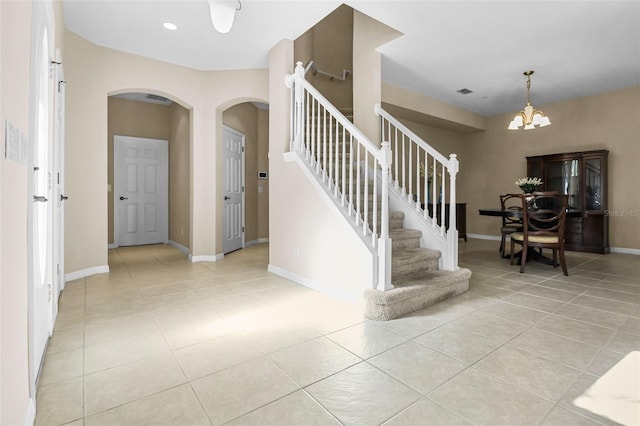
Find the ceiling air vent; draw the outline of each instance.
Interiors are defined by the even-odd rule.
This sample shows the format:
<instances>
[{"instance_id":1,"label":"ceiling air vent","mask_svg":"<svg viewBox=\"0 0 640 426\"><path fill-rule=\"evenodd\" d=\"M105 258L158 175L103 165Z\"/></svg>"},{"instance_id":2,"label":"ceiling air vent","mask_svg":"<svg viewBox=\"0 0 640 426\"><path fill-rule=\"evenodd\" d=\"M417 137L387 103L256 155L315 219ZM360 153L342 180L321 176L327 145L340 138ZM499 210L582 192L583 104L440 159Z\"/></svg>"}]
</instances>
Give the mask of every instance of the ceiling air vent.
<instances>
[{"instance_id":1,"label":"ceiling air vent","mask_svg":"<svg viewBox=\"0 0 640 426\"><path fill-rule=\"evenodd\" d=\"M473 91L467 88L463 88L456 91L456 92L461 94L463 95L467 95L473 93Z\"/></svg>"}]
</instances>

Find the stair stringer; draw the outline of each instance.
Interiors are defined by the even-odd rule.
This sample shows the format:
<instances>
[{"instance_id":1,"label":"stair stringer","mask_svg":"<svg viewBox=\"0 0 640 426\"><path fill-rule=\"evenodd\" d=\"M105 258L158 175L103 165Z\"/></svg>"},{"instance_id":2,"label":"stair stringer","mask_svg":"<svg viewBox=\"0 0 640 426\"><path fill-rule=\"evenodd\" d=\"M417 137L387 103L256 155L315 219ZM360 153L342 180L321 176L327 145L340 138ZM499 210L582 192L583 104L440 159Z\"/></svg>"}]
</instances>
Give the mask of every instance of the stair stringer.
<instances>
[{"instance_id":1,"label":"stair stringer","mask_svg":"<svg viewBox=\"0 0 640 426\"><path fill-rule=\"evenodd\" d=\"M390 210L402 212L405 216L404 223L405 228L412 229L416 229L422 231L422 236L420 240L420 247L438 250L444 254L449 252L446 230L443 232L442 227L436 224L434 225L424 218L424 211L420 208L416 208L417 203L407 201L406 195L402 193L400 189L396 188L392 185L389 185L389 204ZM457 270L458 268L453 269L444 263L444 255L439 258L439 270Z\"/></svg>"},{"instance_id":2,"label":"stair stringer","mask_svg":"<svg viewBox=\"0 0 640 426\"><path fill-rule=\"evenodd\" d=\"M324 204L341 219L344 221L345 229L350 231L352 236L356 236L371 257L371 275L372 279L365 290L375 288L378 281L378 261L377 248L372 241L372 235L369 229L365 236L362 231L363 224L356 225L355 220L355 211L350 214L348 206L342 206L340 202L334 197L334 190L322 181L322 172L318 173L313 165L308 162L301 154L295 151L291 151L283 154L283 158L285 162L295 162L306 177ZM308 287L311 287L322 292L323 291L321 282L313 285L293 279Z\"/></svg>"}]
</instances>

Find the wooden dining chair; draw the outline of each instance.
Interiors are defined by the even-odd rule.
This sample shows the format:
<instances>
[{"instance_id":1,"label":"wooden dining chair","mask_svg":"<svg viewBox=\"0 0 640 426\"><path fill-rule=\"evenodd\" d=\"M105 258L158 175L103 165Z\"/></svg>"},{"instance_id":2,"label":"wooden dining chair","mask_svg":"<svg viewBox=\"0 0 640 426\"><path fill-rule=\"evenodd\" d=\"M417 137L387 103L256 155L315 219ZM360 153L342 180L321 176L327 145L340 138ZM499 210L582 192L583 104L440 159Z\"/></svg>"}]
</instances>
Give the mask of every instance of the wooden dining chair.
<instances>
[{"instance_id":1,"label":"wooden dining chair","mask_svg":"<svg viewBox=\"0 0 640 426\"><path fill-rule=\"evenodd\" d=\"M511 233L511 265L514 261L514 244L522 244L521 264L520 273L524 272L527 259L527 252L529 248L548 248L553 250L553 263L554 269L558 264L558 254L564 275L568 276L565 256L564 237L568 196L556 191L536 192L526 195L519 195L522 201L523 225L522 232Z\"/></svg>"},{"instance_id":2,"label":"wooden dining chair","mask_svg":"<svg viewBox=\"0 0 640 426\"><path fill-rule=\"evenodd\" d=\"M506 236L516 232L521 232L523 224L522 211L522 200L519 194L507 194L503 195L500 195L500 199L502 212L501 241L499 250L503 258L505 257L506 241Z\"/></svg>"}]
</instances>

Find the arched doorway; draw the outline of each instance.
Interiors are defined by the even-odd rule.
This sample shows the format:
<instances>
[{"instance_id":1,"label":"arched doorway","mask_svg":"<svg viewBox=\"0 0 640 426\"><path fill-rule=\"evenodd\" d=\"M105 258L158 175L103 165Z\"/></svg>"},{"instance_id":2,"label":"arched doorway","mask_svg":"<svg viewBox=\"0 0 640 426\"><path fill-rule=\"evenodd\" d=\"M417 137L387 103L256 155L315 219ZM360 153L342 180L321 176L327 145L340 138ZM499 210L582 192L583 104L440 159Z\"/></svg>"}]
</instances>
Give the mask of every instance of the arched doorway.
<instances>
[{"instance_id":1,"label":"arched doorway","mask_svg":"<svg viewBox=\"0 0 640 426\"><path fill-rule=\"evenodd\" d=\"M269 237L269 219L268 215L269 193L268 135L269 131L268 122L268 103L253 101L232 104L222 111L222 124L225 129L230 129L233 133L243 135L244 141L244 169L243 173L244 185L244 213L243 217L244 229L244 242L242 247L246 247L260 243L267 242ZM217 202L225 203L224 197L226 196L224 185L225 179L230 171L226 170L227 162L223 160L219 163L222 169L222 199ZM223 231L221 237L224 245L224 240L227 236L225 230L230 227L224 221L229 220L224 211L221 218ZM222 156L224 160L224 147L221 147ZM221 145L225 143L223 129L223 138Z\"/></svg>"},{"instance_id":2,"label":"arched doorway","mask_svg":"<svg viewBox=\"0 0 640 426\"><path fill-rule=\"evenodd\" d=\"M108 99L108 189L110 190L108 200L108 242L110 247L115 247L115 230L117 207L119 195L114 192L116 182L114 158L114 138L118 136L168 141L167 211L167 242L177 247L185 253L189 252L191 225L190 198L191 185L190 181L191 131L191 109L167 95L156 92L135 90L112 94Z\"/></svg>"}]
</instances>

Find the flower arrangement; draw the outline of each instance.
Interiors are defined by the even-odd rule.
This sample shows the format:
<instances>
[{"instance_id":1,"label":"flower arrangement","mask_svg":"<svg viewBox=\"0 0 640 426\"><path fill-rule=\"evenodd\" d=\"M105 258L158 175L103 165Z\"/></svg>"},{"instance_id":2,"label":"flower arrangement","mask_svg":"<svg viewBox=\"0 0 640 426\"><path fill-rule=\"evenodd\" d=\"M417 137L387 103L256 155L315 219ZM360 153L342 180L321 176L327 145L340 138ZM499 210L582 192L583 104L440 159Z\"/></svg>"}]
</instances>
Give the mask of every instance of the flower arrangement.
<instances>
[{"instance_id":1,"label":"flower arrangement","mask_svg":"<svg viewBox=\"0 0 640 426\"><path fill-rule=\"evenodd\" d=\"M421 177L424 177L425 171L425 164L421 161L419 164L419 173ZM429 181L431 181L433 177L433 172L434 166L430 165L427 172L427 176ZM437 175L438 178L441 178L441 172L438 172Z\"/></svg>"},{"instance_id":2,"label":"flower arrangement","mask_svg":"<svg viewBox=\"0 0 640 426\"><path fill-rule=\"evenodd\" d=\"M536 190L536 187L543 183L541 179L537 177L524 177L516 180L515 184L525 193L530 193Z\"/></svg>"}]
</instances>

